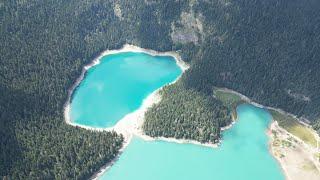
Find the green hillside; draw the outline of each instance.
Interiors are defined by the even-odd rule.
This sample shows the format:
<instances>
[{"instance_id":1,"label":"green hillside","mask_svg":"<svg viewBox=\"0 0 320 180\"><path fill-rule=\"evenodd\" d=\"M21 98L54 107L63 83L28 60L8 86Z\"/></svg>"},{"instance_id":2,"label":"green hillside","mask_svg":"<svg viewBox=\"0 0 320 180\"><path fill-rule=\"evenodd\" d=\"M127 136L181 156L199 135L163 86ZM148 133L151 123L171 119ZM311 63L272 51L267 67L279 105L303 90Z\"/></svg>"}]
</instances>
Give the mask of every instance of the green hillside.
<instances>
[{"instance_id":1,"label":"green hillside","mask_svg":"<svg viewBox=\"0 0 320 180\"><path fill-rule=\"evenodd\" d=\"M180 93L164 93L163 102L152 108L161 109L161 114L150 112L146 122L153 136L164 135L171 137L184 137L204 141L213 141L219 137L220 132L219 128L229 122L230 112L221 102L213 97L213 87L226 87L239 92L262 104L279 108L309 120L319 132L320 106L320 0L244 0L240 1L232 0L171 0L167 1L153 0L108 1L100 0L73 0L69 1L57 0L45 0L15 1L3 0L0 4L0 126L0 176L6 176L12 179L85 179L89 177L103 165L115 157L123 141L122 137L114 133L98 133L72 127L65 123L63 117L63 106L67 98L68 90L80 74L83 66L88 63L101 52L106 49L117 49L128 43L160 51L178 51L184 60L190 64L190 68L172 88L177 89L182 88ZM165 122L163 118L169 118L171 107L185 111L195 106L202 107L199 123L190 128L183 128L180 133L174 134L170 132L179 128L179 123L172 129L159 129L155 132L153 127L159 127L155 118ZM188 118L180 119L183 123L191 121L190 111L194 116L199 112L190 109L186 114ZM196 101L179 98L180 94L195 96ZM200 134L190 134L194 128L207 129ZM186 101L191 104L184 105Z\"/></svg>"}]
</instances>

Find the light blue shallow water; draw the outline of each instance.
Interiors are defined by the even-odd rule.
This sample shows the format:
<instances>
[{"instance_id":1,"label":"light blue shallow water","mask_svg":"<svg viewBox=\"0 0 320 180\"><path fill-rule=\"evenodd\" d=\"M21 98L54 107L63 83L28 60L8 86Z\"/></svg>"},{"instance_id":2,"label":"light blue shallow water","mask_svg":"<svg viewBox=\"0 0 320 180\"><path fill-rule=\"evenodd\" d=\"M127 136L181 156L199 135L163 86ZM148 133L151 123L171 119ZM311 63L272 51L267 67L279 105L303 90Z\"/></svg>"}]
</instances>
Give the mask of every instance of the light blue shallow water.
<instances>
[{"instance_id":1,"label":"light blue shallow water","mask_svg":"<svg viewBox=\"0 0 320 180\"><path fill-rule=\"evenodd\" d=\"M224 132L222 145L215 149L189 144L179 144L160 141L147 142L139 138L134 138L119 159L100 179L105 180L174 180L180 179L187 180L212 180L216 179L223 180L272 180L285 179L278 164L268 151L268 139L265 133L270 122L272 116L265 110L247 104L238 106L238 120L232 128ZM155 90L175 80L182 72L171 56L153 56L143 53L126 52L105 56L99 65L89 69L84 79L74 93L71 105L71 118L75 123L92 127L110 127L127 114L139 108L145 98Z\"/></svg>"},{"instance_id":2,"label":"light blue shallow water","mask_svg":"<svg viewBox=\"0 0 320 180\"><path fill-rule=\"evenodd\" d=\"M153 56L143 53L125 52L104 56L102 59L100 64L89 69L86 74L85 78L74 92L71 104L71 120L77 124L86 125L86 126L104 128L113 126L127 114L137 110L141 105L144 99L155 90L175 80L183 72L176 63L173 57L169 56Z\"/></svg>"},{"instance_id":3,"label":"light blue shallow water","mask_svg":"<svg viewBox=\"0 0 320 180\"><path fill-rule=\"evenodd\" d=\"M215 149L189 144L179 144L160 141L147 142L135 137L117 161L100 179L105 180L197 180L259 180L282 180L284 177L279 165L271 155L268 150L268 139L266 131L271 120L271 116L267 111L245 103L237 108L238 120L232 128L223 132L223 141L220 147Z\"/></svg>"}]
</instances>

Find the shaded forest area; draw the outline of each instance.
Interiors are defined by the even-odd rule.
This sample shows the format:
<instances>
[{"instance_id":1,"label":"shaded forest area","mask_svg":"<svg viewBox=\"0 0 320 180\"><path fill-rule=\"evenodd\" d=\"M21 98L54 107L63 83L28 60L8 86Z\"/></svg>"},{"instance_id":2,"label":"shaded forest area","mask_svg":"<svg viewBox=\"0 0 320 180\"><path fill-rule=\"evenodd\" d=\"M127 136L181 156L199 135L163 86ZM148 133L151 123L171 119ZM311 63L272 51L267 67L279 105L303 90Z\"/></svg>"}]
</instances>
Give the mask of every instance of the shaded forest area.
<instances>
[{"instance_id":1,"label":"shaded forest area","mask_svg":"<svg viewBox=\"0 0 320 180\"><path fill-rule=\"evenodd\" d=\"M163 136L191 138L201 141L214 141L219 135L220 131L219 127L228 123L229 112L213 96L213 86L225 87L238 91L260 103L279 108L310 120L316 129L320 129L320 6L320 1L316 0L301 1L297 0L215 0L211 1L193 0L170 1L147 0L115 1L89 0L54 1L50 0L14 1L6 0L0 3L1 24L0 35L0 136L0 175L16 179L86 179L102 165L111 160L117 153L123 141L122 137L113 133L98 133L72 127L64 123L63 106L67 97L67 91L81 72L81 68L105 49L116 49L127 43L160 51L177 50L191 66L178 83L170 87L173 93L164 93L163 102L153 108L160 109L163 116L151 109L145 125L156 136ZM201 107L201 118L190 128L182 125L195 119L189 113L198 114L193 110L187 113L185 110L194 107ZM171 112L172 108L187 114L189 118L184 118ZM195 129L208 128L201 136L190 133ZM172 129L159 129L159 122ZM178 130L184 133L173 134L171 130ZM183 123L173 123L176 118ZM180 98L184 95L190 99Z\"/></svg>"},{"instance_id":2,"label":"shaded forest area","mask_svg":"<svg viewBox=\"0 0 320 180\"><path fill-rule=\"evenodd\" d=\"M250 1L231 2L226 4L221 8L207 8L213 5L208 2L199 3L196 11L202 14L205 18L206 39L200 46L199 50L196 56L191 59L195 60L191 69L186 75L185 81L188 87L211 93L211 85L230 88L243 94L262 104L281 108L298 116L306 118L313 122L319 119L320 113L320 70L320 2L315 0L302 1L292 0L288 1L280 0L263 1L255 0Z\"/></svg>"}]
</instances>

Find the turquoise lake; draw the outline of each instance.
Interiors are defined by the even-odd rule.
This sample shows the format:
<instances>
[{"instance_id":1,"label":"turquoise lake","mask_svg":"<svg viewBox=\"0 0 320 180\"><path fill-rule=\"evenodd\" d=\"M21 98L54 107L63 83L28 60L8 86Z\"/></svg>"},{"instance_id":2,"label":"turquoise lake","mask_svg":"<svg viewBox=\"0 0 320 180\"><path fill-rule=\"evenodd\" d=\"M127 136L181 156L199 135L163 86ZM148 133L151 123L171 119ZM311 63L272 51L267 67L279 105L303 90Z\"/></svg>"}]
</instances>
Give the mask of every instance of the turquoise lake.
<instances>
[{"instance_id":1,"label":"turquoise lake","mask_svg":"<svg viewBox=\"0 0 320 180\"><path fill-rule=\"evenodd\" d=\"M77 124L84 125L92 127L105 128L114 126L116 123L126 115L136 110L141 106L144 99L155 90L175 80L181 75L182 71L180 67L176 63L175 59L171 56L152 56L146 53L126 52L103 56L101 60L100 64L93 67L88 70L84 78L74 92L72 97L70 115L71 121Z\"/></svg>"},{"instance_id":2,"label":"turquoise lake","mask_svg":"<svg viewBox=\"0 0 320 180\"><path fill-rule=\"evenodd\" d=\"M215 149L191 144L180 144L161 141L145 141L139 138L134 138L122 154L119 159L100 179L105 180L175 180L179 179L186 180L247 180L281 180L285 178L279 165L269 152L268 147L268 139L266 132L272 116L265 110L248 104L244 104L237 107L238 118L233 127L223 132L223 140L221 146Z\"/></svg>"},{"instance_id":3,"label":"turquoise lake","mask_svg":"<svg viewBox=\"0 0 320 180\"><path fill-rule=\"evenodd\" d=\"M266 132L272 118L268 111L248 104L244 104L237 107L238 118L234 126L222 133L223 140L221 146L213 148L190 144L180 144L161 141L145 141L135 136L117 162L99 178L103 180L175 180L179 179L186 180L236 180L283 180L284 176L278 163L271 155L268 149L268 139ZM126 115L138 109L146 97L157 89L175 80L181 75L182 71L172 56L154 56L144 53L125 52L105 56L101 58L101 63L89 69L85 77L73 93L70 112L70 118L74 123L93 127L105 128L113 126Z\"/></svg>"}]
</instances>

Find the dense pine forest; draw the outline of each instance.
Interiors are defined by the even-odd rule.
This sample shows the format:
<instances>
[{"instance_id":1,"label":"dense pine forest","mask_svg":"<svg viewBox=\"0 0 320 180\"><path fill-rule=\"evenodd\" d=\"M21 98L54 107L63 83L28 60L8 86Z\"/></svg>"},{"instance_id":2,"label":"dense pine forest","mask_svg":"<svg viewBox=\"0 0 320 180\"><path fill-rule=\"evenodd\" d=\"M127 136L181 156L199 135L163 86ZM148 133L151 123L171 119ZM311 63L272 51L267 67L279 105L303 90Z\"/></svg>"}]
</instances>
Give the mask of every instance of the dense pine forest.
<instances>
[{"instance_id":1,"label":"dense pine forest","mask_svg":"<svg viewBox=\"0 0 320 180\"><path fill-rule=\"evenodd\" d=\"M220 133L219 127L229 123L230 112L213 95L213 87L226 87L242 93L260 103L270 106L281 108L307 120L320 132L320 1L316 0L244 0L240 1L232 0L170 0L166 1L154 0L111 0L107 1L99 0L47 0L17 1L5 0L0 3L0 41L0 136L0 176L15 179L86 179L116 155L124 139L119 135L109 132L100 133L72 127L66 124L63 117L63 106L67 98L67 92L81 72L82 67L88 63L102 51L106 49L116 49L127 43L160 51L178 51L184 60L190 64L190 69L184 73L179 83L167 88L162 92L164 101L152 108L147 114L147 120L144 126L146 133L155 136L163 136L195 139L203 142L216 141Z\"/></svg>"},{"instance_id":2,"label":"dense pine forest","mask_svg":"<svg viewBox=\"0 0 320 180\"><path fill-rule=\"evenodd\" d=\"M204 96L199 92L190 89L187 90L178 84L176 85L163 88L161 92L162 99L160 103L152 107L145 115L146 120L143 126L143 129L146 134L153 137L173 137L179 139L187 139L196 140L202 143L208 143L206 142L217 143L220 137L220 128L230 124L231 119L229 110L225 107L216 99L212 97Z\"/></svg>"}]
</instances>

